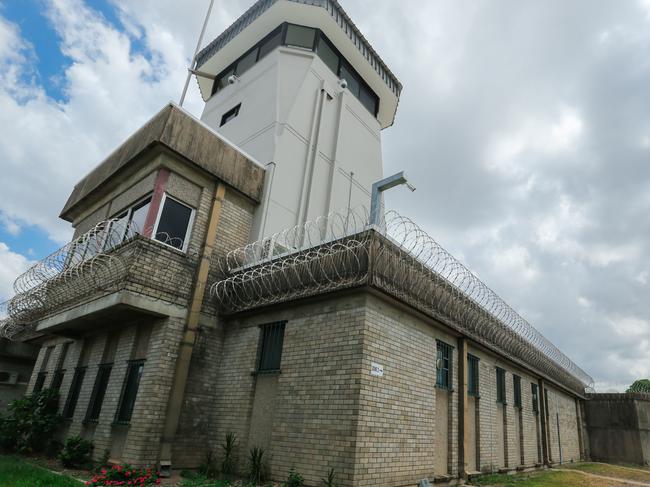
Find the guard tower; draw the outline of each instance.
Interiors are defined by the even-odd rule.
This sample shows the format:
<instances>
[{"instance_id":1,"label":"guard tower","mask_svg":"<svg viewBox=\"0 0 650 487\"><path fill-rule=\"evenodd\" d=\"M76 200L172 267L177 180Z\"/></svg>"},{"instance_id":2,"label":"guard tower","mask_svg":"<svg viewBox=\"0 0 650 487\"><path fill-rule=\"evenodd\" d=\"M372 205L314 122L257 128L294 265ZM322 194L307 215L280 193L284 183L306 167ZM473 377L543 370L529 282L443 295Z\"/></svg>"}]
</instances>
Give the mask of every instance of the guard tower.
<instances>
[{"instance_id":1,"label":"guard tower","mask_svg":"<svg viewBox=\"0 0 650 487\"><path fill-rule=\"evenodd\" d=\"M382 177L381 131L393 123L402 86L340 6L336 0L260 0L197 55L198 84L206 104L201 120L268 167L264 198L256 213L251 240L256 240L326 214L362 205L369 206L371 185Z\"/></svg>"}]
</instances>

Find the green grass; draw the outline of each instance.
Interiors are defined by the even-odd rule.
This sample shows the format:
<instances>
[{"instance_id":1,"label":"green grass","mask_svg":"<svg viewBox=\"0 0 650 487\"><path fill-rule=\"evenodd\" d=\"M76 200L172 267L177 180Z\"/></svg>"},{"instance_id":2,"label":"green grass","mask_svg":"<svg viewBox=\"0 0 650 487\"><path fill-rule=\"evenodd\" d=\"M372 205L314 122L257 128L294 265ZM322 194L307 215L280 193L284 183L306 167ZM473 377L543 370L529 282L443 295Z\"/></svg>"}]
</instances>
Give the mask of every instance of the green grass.
<instances>
[{"instance_id":1,"label":"green grass","mask_svg":"<svg viewBox=\"0 0 650 487\"><path fill-rule=\"evenodd\" d=\"M607 464L593 463L577 463L579 464L563 465L563 468L576 469L588 473L609 477L650 483L650 470L646 473L621 466ZM632 467L638 469L640 467Z\"/></svg>"},{"instance_id":2,"label":"green grass","mask_svg":"<svg viewBox=\"0 0 650 487\"><path fill-rule=\"evenodd\" d=\"M63 476L52 473L44 469L35 466L19 458L0 455L0 486L5 487L79 487L83 485L79 481Z\"/></svg>"},{"instance_id":3,"label":"green grass","mask_svg":"<svg viewBox=\"0 0 650 487\"><path fill-rule=\"evenodd\" d=\"M602 481L584 476L578 473L566 472L557 472L547 471L525 473L509 475L505 475L498 474L485 476L473 481L472 485L488 486L495 487L611 487L620 486L621 484L604 480Z\"/></svg>"}]
</instances>

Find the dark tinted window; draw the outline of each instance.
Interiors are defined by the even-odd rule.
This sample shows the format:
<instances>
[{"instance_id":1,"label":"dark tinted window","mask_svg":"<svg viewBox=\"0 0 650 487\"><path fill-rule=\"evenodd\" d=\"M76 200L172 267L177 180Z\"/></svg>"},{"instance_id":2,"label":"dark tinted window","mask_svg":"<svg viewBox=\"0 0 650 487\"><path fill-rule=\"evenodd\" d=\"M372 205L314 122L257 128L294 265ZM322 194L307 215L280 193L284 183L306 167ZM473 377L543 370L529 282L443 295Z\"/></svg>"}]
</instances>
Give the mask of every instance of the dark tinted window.
<instances>
[{"instance_id":1,"label":"dark tinted window","mask_svg":"<svg viewBox=\"0 0 650 487\"><path fill-rule=\"evenodd\" d=\"M497 402L505 404L506 402L505 376L505 370L498 367L496 368L497 390Z\"/></svg>"},{"instance_id":2,"label":"dark tinted window","mask_svg":"<svg viewBox=\"0 0 650 487\"><path fill-rule=\"evenodd\" d=\"M112 364L101 364L99 367L95 382L86 414L85 421L94 421L98 420L101 410L104 398L110 377L112 368Z\"/></svg>"},{"instance_id":3,"label":"dark tinted window","mask_svg":"<svg viewBox=\"0 0 650 487\"><path fill-rule=\"evenodd\" d=\"M479 390L479 360L477 357L470 355L467 356L468 376L468 394L471 396L478 396Z\"/></svg>"},{"instance_id":4,"label":"dark tinted window","mask_svg":"<svg viewBox=\"0 0 650 487\"><path fill-rule=\"evenodd\" d=\"M156 232L155 239L179 249L183 249L189 226L192 213L191 208L166 196Z\"/></svg>"},{"instance_id":5,"label":"dark tinted window","mask_svg":"<svg viewBox=\"0 0 650 487\"><path fill-rule=\"evenodd\" d=\"M348 84L348 88L352 94L359 98L360 94L360 83L355 74L350 70L346 64L343 64L341 67L340 78L346 80L347 84Z\"/></svg>"},{"instance_id":6,"label":"dark tinted window","mask_svg":"<svg viewBox=\"0 0 650 487\"><path fill-rule=\"evenodd\" d=\"M236 71L238 75L242 74L255 64L257 60L258 48L256 48L239 60L237 64Z\"/></svg>"},{"instance_id":7,"label":"dark tinted window","mask_svg":"<svg viewBox=\"0 0 650 487\"><path fill-rule=\"evenodd\" d=\"M282 28L277 28L270 37L263 41L263 42L260 46L259 51L259 55L258 59L261 59L277 47L281 45L282 41Z\"/></svg>"},{"instance_id":8,"label":"dark tinted window","mask_svg":"<svg viewBox=\"0 0 650 487\"><path fill-rule=\"evenodd\" d=\"M78 367L75 371L63 412L63 419L71 419L74 414L85 375L86 371L86 367Z\"/></svg>"},{"instance_id":9,"label":"dark tinted window","mask_svg":"<svg viewBox=\"0 0 650 487\"><path fill-rule=\"evenodd\" d=\"M309 49L313 49L315 40L316 31L312 28L290 24L287 27L287 31L285 40L285 44L291 46L301 47Z\"/></svg>"},{"instance_id":10,"label":"dark tinted window","mask_svg":"<svg viewBox=\"0 0 650 487\"><path fill-rule=\"evenodd\" d=\"M44 384L47 374L46 372L39 372L37 376L33 390L33 392L40 392L43 388Z\"/></svg>"},{"instance_id":11,"label":"dark tinted window","mask_svg":"<svg viewBox=\"0 0 650 487\"><path fill-rule=\"evenodd\" d=\"M323 61L334 73L338 75L339 63L339 56L331 46L322 35L319 41L317 54Z\"/></svg>"},{"instance_id":12,"label":"dark tinted window","mask_svg":"<svg viewBox=\"0 0 650 487\"><path fill-rule=\"evenodd\" d=\"M284 321L283 322L271 324L262 326L261 348L259 356L259 364L258 371L263 372L276 371L280 370L285 325Z\"/></svg>"},{"instance_id":13,"label":"dark tinted window","mask_svg":"<svg viewBox=\"0 0 650 487\"><path fill-rule=\"evenodd\" d=\"M514 403L515 407L519 407L520 408L522 407L521 384L521 379L518 375L513 375L514 400Z\"/></svg>"},{"instance_id":14,"label":"dark tinted window","mask_svg":"<svg viewBox=\"0 0 650 487\"><path fill-rule=\"evenodd\" d=\"M532 405L532 409L534 413L538 413L539 411L538 387L536 384L531 384Z\"/></svg>"},{"instance_id":15,"label":"dark tinted window","mask_svg":"<svg viewBox=\"0 0 650 487\"><path fill-rule=\"evenodd\" d=\"M377 110L377 102L378 104L377 97L370 90L363 86L361 86L359 99L366 109L376 116Z\"/></svg>"},{"instance_id":16,"label":"dark tinted window","mask_svg":"<svg viewBox=\"0 0 650 487\"><path fill-rule=\"evenodd\" d=\"M144 360L136 360L131 362L130 360L117 412L116 417L116 422L128 422L131 420L132 414L136 399L140 381L144 366Z\"/></svg>"},{"instance_id":17,"label":"dark tinted window","mask_svg":"<svg viewBox=\"0 0 650 487\"><path fill-rule=\"evenodd\" d=\"M451 389L451 363L452 347L444 342L437 341L436 368L436 385L441 388L447 389Z\"/></svg>"},{"instance_id":18,"label":"dark tinted window","mask_svg":"<svg viewBox=\"0 0 650 487\"><path fill-rule=\"evenodd\" d=\"M221 119L220 126L222 126L238 116L241 105L242 104L239 104L227 112L223 114L223 115Z\"/></svg>"}]
</instances>

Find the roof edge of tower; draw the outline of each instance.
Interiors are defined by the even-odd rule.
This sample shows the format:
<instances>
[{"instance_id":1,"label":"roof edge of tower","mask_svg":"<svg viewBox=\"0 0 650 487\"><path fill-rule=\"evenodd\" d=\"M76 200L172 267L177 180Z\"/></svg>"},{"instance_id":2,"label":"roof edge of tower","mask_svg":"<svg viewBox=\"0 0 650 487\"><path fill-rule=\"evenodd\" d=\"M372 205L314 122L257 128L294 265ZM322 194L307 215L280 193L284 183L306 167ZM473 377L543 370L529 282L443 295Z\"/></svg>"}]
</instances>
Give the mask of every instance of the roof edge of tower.
<instances>
[{"instance_id":1,"label":"roof edge of tower","mask_svg":"<svg viewBox=\"0 0 650 487\"><path fill-rule=\"evenodd\" d=\"M399 98L402 90L402 84L392 72L356 26L337 0L285 0L290 2L318 7L325 9L348 36L353 43L395 95ZM197 69L204 64L241 32L275 4L283 0L259 0L222 33L199 52L196 58Z\"/></svg>"}]
</instances>

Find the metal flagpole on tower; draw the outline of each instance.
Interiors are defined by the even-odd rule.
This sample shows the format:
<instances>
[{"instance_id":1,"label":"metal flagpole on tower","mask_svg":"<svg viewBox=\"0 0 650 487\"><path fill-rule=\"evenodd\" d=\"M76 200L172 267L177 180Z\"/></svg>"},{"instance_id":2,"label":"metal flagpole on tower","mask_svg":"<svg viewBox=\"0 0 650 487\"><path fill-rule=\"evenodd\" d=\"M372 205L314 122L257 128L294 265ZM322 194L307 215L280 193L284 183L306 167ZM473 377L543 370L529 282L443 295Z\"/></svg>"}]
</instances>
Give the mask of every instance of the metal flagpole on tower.
<instances>
[{"instance_id":1,"label":"metal flagpole on tower","mask_svg":"<svg viewBox=\"0 0 650 487\"><path fill-rule=\"evenodd\" d=\"M188 89L192 74L196 67L196 59L199 52L211 13L214 4L214 0L210 0L210 2L204 22L190 66L188 69L188 72L186 80L179 103L179 106L183 106L186 94Z\"/></svg>"}]
</instances>

